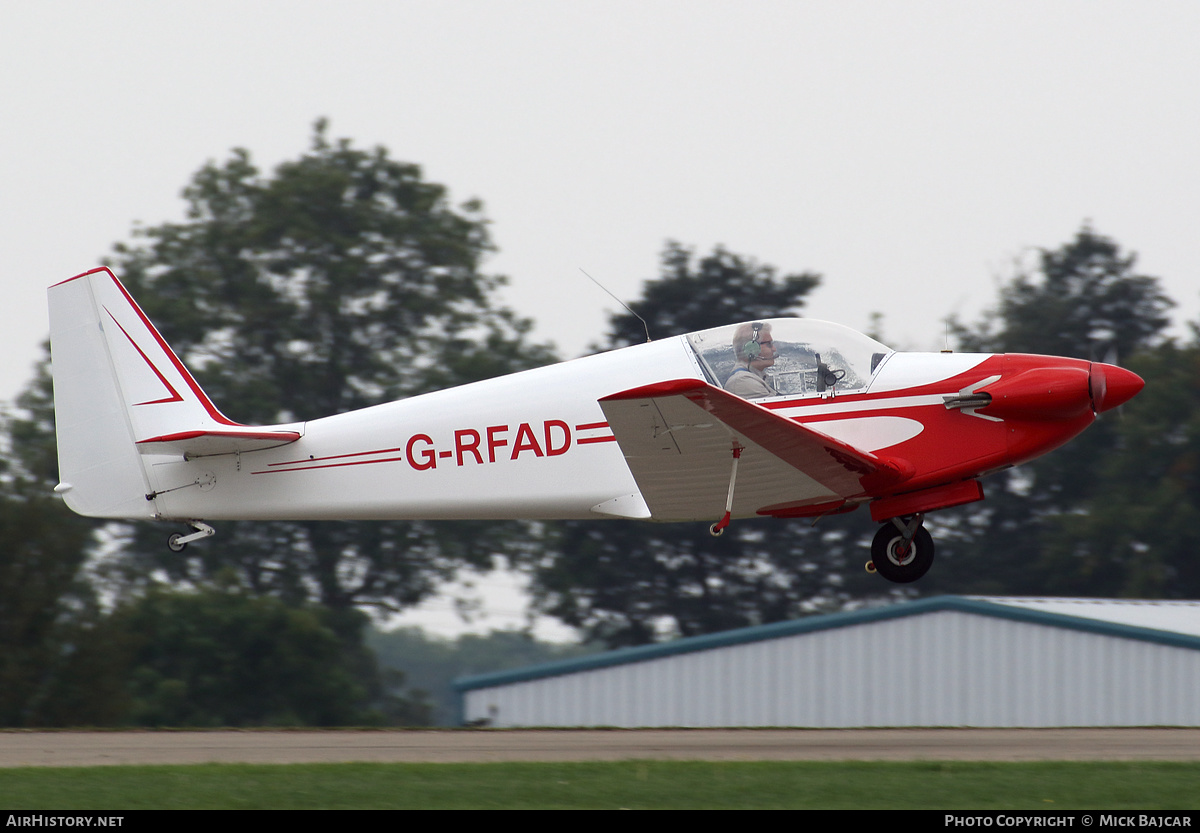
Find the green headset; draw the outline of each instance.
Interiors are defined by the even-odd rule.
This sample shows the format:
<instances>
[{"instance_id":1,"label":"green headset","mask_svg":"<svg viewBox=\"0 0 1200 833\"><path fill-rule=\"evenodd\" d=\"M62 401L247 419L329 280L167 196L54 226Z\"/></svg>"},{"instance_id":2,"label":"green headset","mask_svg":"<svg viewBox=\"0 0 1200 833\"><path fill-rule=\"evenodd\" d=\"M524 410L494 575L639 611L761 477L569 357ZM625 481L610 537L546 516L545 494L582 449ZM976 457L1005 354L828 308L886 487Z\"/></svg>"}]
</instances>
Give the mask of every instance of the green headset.
<instances>
[{"instance_id":1,"label":"green headset","mask_svg":"<svg viewBox=\"0 0 1200 833\"><path fill-rule=\"evenodd\" d=\"M761 353L760 333L764 326L761 322L752 322L753 336L751 340L746 342L742 345L741 352L749 361L757 360Z\"/></svg>"}]
</instances>

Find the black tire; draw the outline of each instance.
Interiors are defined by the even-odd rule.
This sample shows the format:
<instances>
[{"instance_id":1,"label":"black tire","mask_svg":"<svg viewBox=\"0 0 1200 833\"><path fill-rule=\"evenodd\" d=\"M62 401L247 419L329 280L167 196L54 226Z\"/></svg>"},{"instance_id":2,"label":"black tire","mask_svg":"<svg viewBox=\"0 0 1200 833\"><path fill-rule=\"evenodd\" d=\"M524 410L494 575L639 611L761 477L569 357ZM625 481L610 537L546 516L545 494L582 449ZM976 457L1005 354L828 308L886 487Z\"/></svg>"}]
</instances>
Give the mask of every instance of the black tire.
<instances>
[{"instance_id":1,"label":"black tire","mask_svg":"<svg viewBox=\"0 0 1200 833\"><path fill-rule=\"evenodd\" d=\"M178 553L184 551L187 547L187 543L180 543L179 539L184 537L178 534L172 534L168 540L168 548L173 552Z\"/></svg>"},{"instance_id":2,"label":"black tire","mask_svg":"<svg viewBox=\"0 0 1200 833\"><path fill-rule=\"evenodd\" d=\"M873 540L871 549L874 566L879 575L894 583L911 583L923 577L931 567L934 559L935 549L931 534L921 525L914 534L910 551L903 556L899 555L898 549L903 542L903 535L890 520L880 528Z\"/></svg>"}]
</instances>

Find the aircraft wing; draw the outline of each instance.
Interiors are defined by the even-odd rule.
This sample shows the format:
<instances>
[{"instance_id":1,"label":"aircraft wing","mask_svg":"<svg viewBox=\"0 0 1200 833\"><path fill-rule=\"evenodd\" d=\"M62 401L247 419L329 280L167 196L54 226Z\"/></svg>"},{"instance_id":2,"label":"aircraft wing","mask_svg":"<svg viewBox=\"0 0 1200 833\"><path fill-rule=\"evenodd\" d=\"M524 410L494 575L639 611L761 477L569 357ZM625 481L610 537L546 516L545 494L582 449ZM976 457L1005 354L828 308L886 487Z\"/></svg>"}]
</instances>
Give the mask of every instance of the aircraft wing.
<instances>
[{"instance_id":1,"label":"aircraft wing","mask_svg":"<svg viewBox=\"0 0 1200 833\"><path fill-rule=\"evenodd\" d=\"M181 454L188 458L261 450L291 443L301 439L301 432L293 430L278 430L231 426L220 430L199 430L183 431L139 440L136 444L139 451L144 454Z\"/></svg>"},{"instance_id":2,"label":"aircraft wing","mask_svg":"<svg viewBox=\"0 0 1200 833\"><path fill-rule=\"evenodd\" d=\"M656 520L720 519L725 510L735 445L743 447L739 461L732 516L805 514L804 507L836 507L849 498L862 497L872 491L904 480L912 473L910 464L860 450L697 379L683 379L637 387L598 400L642 495Z\"/></svg>"}]
</instances>

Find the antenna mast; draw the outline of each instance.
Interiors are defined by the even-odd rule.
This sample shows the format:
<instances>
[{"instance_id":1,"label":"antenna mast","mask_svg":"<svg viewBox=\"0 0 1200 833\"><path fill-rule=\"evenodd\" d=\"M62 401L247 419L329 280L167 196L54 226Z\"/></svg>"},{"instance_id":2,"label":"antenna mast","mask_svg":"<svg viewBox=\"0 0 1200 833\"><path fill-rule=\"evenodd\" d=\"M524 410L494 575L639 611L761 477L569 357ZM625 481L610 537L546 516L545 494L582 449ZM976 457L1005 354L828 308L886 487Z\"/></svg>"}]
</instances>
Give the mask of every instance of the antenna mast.
<instances>
[{"instance_id":1,"label":"antenna mast","mask_svg":"<svg viewBox=\"0 0 1200 833\"><path fill-rule=\"evenodd\" d=\"M647 322L638 314L583 269L580 266L580 271L607 294L615 300L632 315L642 322L645 329L647 344L652 341L649 331Z\"/></svg>"}]
</instances>

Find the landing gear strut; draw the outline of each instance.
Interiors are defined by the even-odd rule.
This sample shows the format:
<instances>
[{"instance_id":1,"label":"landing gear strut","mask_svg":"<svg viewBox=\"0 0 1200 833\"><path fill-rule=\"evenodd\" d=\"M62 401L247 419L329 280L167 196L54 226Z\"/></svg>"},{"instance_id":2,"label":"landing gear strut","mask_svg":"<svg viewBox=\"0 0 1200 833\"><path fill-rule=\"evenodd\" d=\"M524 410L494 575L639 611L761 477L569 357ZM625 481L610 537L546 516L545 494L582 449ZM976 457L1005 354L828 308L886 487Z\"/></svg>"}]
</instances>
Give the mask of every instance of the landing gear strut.
<instances>
[{"instance_id":1,"label":"landing gear strut","mask_svg":"<svg viewBox=\"0 0 1200 833\"><path fill-rule=\"evenodd\" d=\"M211 536L215 533L215 529L211 526L200 521L192 521L187 524L195 531L188 535L172 534L168 539L167 545L170 550L177 553L184 551L189 543L195 540Z\"/></svg>"},{"instance_id":2,"label":"landing gear strut","mask_svg":"<svg viewBox=\"0 0 1200 833\"><path fill-rule=\"evenodd\" d=\"M736 481L738 462L745 448L735 440L731 448L732 456L732 465L725 512L722 518L709 527L710 534L714 537L720 537L730 522Z\"/></svg>"},{"instance_id":3,"label":"landing gear strut","mask_svg":"<svg viewBox=\"0 0 1200 833\"><path fill-rule=\"evenodd\" d=\"M897 583L908 583L918 580L928 572L934 560L935 549L932 538L923 525L924 515L918 514L903 519L894 518L884 524L874 537L871 548L872 560L866 566L868 572L877 572L890 581Z\"/></svg>"}]
</instances>

